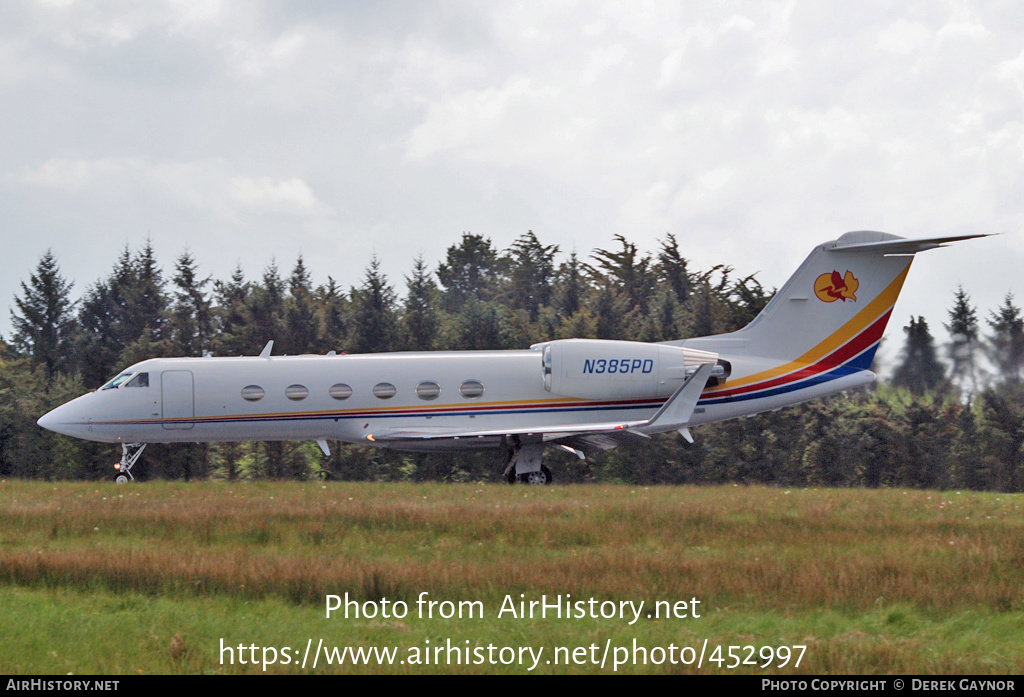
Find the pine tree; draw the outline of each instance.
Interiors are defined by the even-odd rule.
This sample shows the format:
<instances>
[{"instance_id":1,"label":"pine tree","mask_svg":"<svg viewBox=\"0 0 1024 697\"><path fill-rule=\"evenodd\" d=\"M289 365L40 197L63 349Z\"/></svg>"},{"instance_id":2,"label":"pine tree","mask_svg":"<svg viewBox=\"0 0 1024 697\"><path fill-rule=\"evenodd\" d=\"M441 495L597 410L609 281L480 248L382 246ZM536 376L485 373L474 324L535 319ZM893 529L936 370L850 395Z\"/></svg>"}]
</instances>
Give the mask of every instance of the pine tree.
<instances>
[{"instance_id":1,"label":"pine tree","mask_svg":"<svg viewBox=\"0 0 1024 697\"><path fill-rule=\"evenodd\" d=\"M531 230L513 242L507 260L510 267L510 297L512 307L528 310L531 321L536 321L540 307L549 305L551 298L551 282L554 276L554 257L558 251L557 245L542 245Z\"/></svg>"},{"instance_id":2,"label":"pine tree","mask_svg":"<svg viewBox=\"0 0 1024 697\"><path fill-rule=\"evenodd\" d=\"M991 479L989 486L1004 492L1019 492L1024 478L1024 389L1019 385L1004 384L985 390L981 395L981 419L980 428L982 447L982 458Z\"/></svg>"},{"instance_id":3,"label":"pine tree","mask_svg":"<svg viewBox=\"0 0 1024 697\"><path fill-rule=\"evenodd\" d=\"M601 290L597 297L594 312L596 322L595 333L596 338L605 339L622 339L622 323L625 302L621 301L613 286L608 285Z\"/></svg>"},{"instance_id":4,"label":"pine tree","mask_svg":"<svg viewBox=\"0 0 1024 697\"><path fill-rule=\"evenodd\" d=\"M317 303L321 320L321 338L323 346L328 350L340 351L344 343L346 334L346 299L343 292L332 277L328 276L327 283L319 287L317 293Z\"/></svg>"},{"instance_id":5,"label":"pine tree","mask_svg":"<svg viewBox=\"0 0 1024 697\"><path fill-rule=\"evenodd\" d=\"M638 307L642 313L646 314L648 301L653 285L653 279L650 268L652 259L647 255L640 255L637 246L629 242L621 235L615 235L614 239L622 246L620 251L597 249L592 254L598 268L604 272L605 282L613 278L628 302L628 311ZM595 268L591 270L601 275Z\"/></svg>"},{"instance_id":6,"label":"pine tree","mask_svg":"<svg viewBox=\"0 0 1024 697\"><path fill-rule=\"evenodd\" d=\"M449 311L456 312L472 297L478 300L489 300L492 296L499 274L498 258L490 240L479 235L465 232L459 245L452 245L447 249L446 262L439 265L437 274L444 291L442 302Z\"/></svg>"},{"instance_id":7,"label":"pine tree","mask_svg":"<svg viewBox=\"0 0 1024 697\"><path fill-rule=\"evenodd\" d=\"M730 296L736 300L732 303L731 318L727 329L731 331L741 329L753 321L774 295L774 291L766 292L762 285L756 279L754 274L735 282L730 289Z\"/></svg>"},{"instance_id":8,"label":"pine tree","mask_svg":"<svg viewBox=\"0 0 1024 697\"><path fill-rule=\"evenodd\" d=\"M453 318L452 331L448 344L452 350L491 350L508 348L502 335L500 318L494 303L480 301L471 297L465 304L462 311Z\"/></svg>"},{"instance_id":9,"label":"pine tree","mask_svg":"<svg viewBox=\"0 0 1024 697\"><path fill-rule=\"evenodd\" d=\"M17 310L10 313L14 329L13 344L15 349L45 366L47 375L52 378L56 373L68 371L73 364L73 343L75 339L76 324L72 313L74 304L70 299L70 293L73 283L68 282L61 276L58 264L51 250L47 250L37 265L35 273L30 276L29 284L21 283L22 297L15 296L14 300Z\"/></svg>"},{"instance_id":10,"label":"pine tree","mask_svg":"<svg viewBox=\"0 0 1024 697\"><path fill-rule=\"evenodd\" d=\"M660 300L657 305L656 310L651 312L643 322L641 333L637 339L641 341L651 343L680 338L676 320L677 301L675 293L670 287L666 287L660 294Z\"/></svg>"},{"instance_id":11,"label":"pine tree","mask_svg":"<svg viewBox=\"0 0 1024 697\"><path fill-rule=\"evenodd\" d=\"M677 240L673 234L667 233L665 239L660 242L661 246L657 256L657 262L655 269L659 280L667 284L674 294L677 302L685 303L689 297L691 282L687 269L687 261L680 253Z\"/></svg>"},{"instance_id":12,"label":"pine tree","mask_svg":"<svg viewBox=\"0 0 1024 697\"><path fill-rule=\"evenodd\" d=\"M976 358L979 341L979 327L975 308L971 307L969 296L960 286L955 295L954 307L949 312L949 324L943 324L952 339L948 347L948 354L952 363L951 377L961 390L966 391L969 397L978 389L978 368Z\"/></svg>"},{"instance_id":13,"label":"pine tree","mask_svg":"<svg viewBox=\"0 0 1024 697\"><path fill-rule=\"evenodd\" d=\"M299 254L288 281L289 292L293 297L305 293L307 294L311 292L311 277L305 265L303 255Z\"/></svg>"},{"instance_id":14,"label":"pine tree","mask_svg":"<svg viewBox=\"0 0 1024 697\"><path fill-rule=\"evenodd\" d=\"M982 490L991 486L992 478L986 459L982 455L982 448L977 419L972 405L964 405L959 414L956 433L951 450L951 459L955 486L961 486L974 490Z\"/></svg>"},{"instance_id":15,"label":"pine tree","mask_svg":"<svg viewBox=\"0 0 1024 697\"><path fill-rule=\"evenodd\" d=\"M79 364L85 386L89 388L97 388L107 380L117 368L117 359L122 347L118 334L117 311L117 297L115 291L105 282L100 281L89 287L82 301L78 315L78 320L81 330L76 351L79 357Z\"/></svg>"},{"instance_id":16,"label":"pine tree","mask_svg":"<svg viewBox=\"0 0 1024 697\"><path fill-rule=\"evenodd\" d=\"M439 326L437 310L439 291L431 276L423 257L419 254L414 261L412 276L406 276L406 286L407 292L404 304L404 311L402 322L404 329L405 349L419 351L435 350Z\"/></svg>"},{"instance_id":17,"label":"pine tree","mask_svg":"<svg viewBox=\"0 0 1024 697\"><path fill-rule=\"evenodd\" d=\"M313 302L310 276L305 266L303 258L299 255L288 281L289 295L285 302L283 329L280 339L280 351L286 354L295 355L306 353L320 352L320 328L316 318L316 312Z\"/></svg>"},{"instance_id":18,"label":"pine tree","mask_svg":"<svg viewBox=\"0 0 1024 697\"><path fill-rule=\"evenodd\" d=\"M1004 381L1016 384L1021 381L1021 374L1024 369L1024 320L1021 316L1021 310L1013 304L1013 296L1009 292L998 312L993 312L988 322L993 331L989 341L991 358L999 372L999 377Z\"/></svg>"},{"instance_id":19,"label":"pine tree","mask_svg":"<svg viewBox=\"0 0 1024 697\"><path fill-rule=\"evenodd\" d=\"M709 336L715 334L715 321L712 300L712 291L708 280L703 280L699 287L699 293L695 305L691 329L691 335L696 337Z\"/></svg>"},{"instance_id":20,"label":"pine tree","mask_svg":"<svg viewBox=\"0 0 1024 697\"><path fill-rule=\"evenodd\" d=\"M126 319L129 336L133 339L141 335L144 329L149 329L157 340L164 339L165 312L167 305L167 298L164 292L165 284L162 273L157 262L151 241L147 239L145 246L133 259L135 281L127 298L130 312Z\"/></svg>"},{"instance_id":21,"label":"pine tree","mask_svg":"<svg viewBox=\"0 0 1024 697\"><path fill-rule=\"evenodd\" d=\"M171 352L176 355L193 356L201 356L211 345L213 330L213 316L211 303L204 289L211 281L210 277L200 280L198 276L198 270L194 257L186 250L178 257L175 267L175 275L172 280L174 300L170 312Z\"/></svg>"},{"instance_id":22,"label":"pine tree","mask_svg":"<svg viewBox=\"0 0 1024 697\"><path fill-rule=\"evenodd\" d=\"M264 270L262 282L254 287L249 295L245 314L249 317L247 342L250 352L258 353L268 341L274 340L275 344L282 333L282 317L284 309L284 286L276 263L273 259Z\"/></svg>"},{"instance_id":23,"label":"pine tree","mask_svg":"<svg viewBox=\"0 0 1024 697\"><path fill-rule=\"evenodd\" d=\"M893 384L904 387L919 395L941 387L945 384L945 369L937 358L933 337L924 318L919 316L916 321L912 316L909 323L904 329L906 340L902 362L895 372L892 379Z\"/></svg>"},{"instance_id":24,"label":"pine tree","mask_svg":"<svg viewBox=\"0 0 1024 697\"><path fill-rule=\"evenodd\" d=\"M562 316L568 318L580 311L584 299L583 296L586 288L582 275L582 267L575 250L570 255L568 260L560 265L558 272L560 292L557 307Z\"/></svg>"},{"instance_id":25,"label":"pine tree","mask_svg":"<svg viewBox=\"0 0 1024 697\"><path fill-rule=\"evenodd\" d=\"M214 284L214 294L216 301L217 330L213 344L215 352L220 355L240 356L252 352L254 343L250 337L252 331L251 322L247 309L247 304L251 291L250 284L245 280L243 269L237 264L228 283L217 280Z\"/></svg>"},{"instance_id":26,"label":"pine tree","mask_svg":"<svg viewBox=\"0 0 1024 697\"><path fill-rule=\"evenodd\" d=\"M150 352L145 358L166 354L165 330L167 301L164 291L164 281L151 244L148 240L144 249L132 257L128 246L124 248L107 279L98 282L89 288L79 310L78 320L82 329L81 342L78 350L83 377L87 386L94 387L101 384L133 358L143 354L143 344Z\"/></svg>"},{"instance_id":27,"label":"pine tree","mask_svg":"<svg viewBox=\"0 0 1024 697\"><path fill-rule=\"evenodd\" d=\"M395 349L397 340L397 321L395 313L396 294L381 271L379 259L374 255L366 272L363 283L360 288L351 291L353 309L352 314L352 331L350 351L354 353L366 353L390 351Z\"/></svg>"}]
</instances>

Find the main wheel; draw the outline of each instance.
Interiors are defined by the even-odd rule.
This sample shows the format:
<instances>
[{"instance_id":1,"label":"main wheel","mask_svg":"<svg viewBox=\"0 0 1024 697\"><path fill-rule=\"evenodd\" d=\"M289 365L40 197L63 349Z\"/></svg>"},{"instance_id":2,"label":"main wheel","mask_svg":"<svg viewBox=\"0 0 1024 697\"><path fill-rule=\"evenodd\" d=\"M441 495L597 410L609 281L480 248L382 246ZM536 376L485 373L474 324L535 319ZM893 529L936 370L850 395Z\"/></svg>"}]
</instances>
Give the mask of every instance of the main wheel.
<instances>
[{"instance_id":1,"label":"main wheel","mask_svg":"<svg viewBox=\"0 0 1024 697\"><path fill-rule=\"evenodd\" d=\"M552 475L550 470L547 466L542 465L540 470L520 475L519 479L522 483L534 485L547 485L551 483L552 479Z\"/></svg>"},{"instance_id":2,"label":"main wheel","mask_svg":"<svg viewBox=\"0 0 1024 697\"><path fill-rule=\"evenodd\" d=\"M516 472L515 467L512 467L506 475L506 480L508 484L515 484L517 480Z\"/></svg>"},{"instance_id":3,"label":"main wheel","mask_svg":"<svg viewBox=\"0 0 1024 697\"><path fill-rule=\"evenodd\" d=\"M118 475L115 479L116 484L125 484L129 481L128 477L122 474Z\"/></svg>"}]
</instances>

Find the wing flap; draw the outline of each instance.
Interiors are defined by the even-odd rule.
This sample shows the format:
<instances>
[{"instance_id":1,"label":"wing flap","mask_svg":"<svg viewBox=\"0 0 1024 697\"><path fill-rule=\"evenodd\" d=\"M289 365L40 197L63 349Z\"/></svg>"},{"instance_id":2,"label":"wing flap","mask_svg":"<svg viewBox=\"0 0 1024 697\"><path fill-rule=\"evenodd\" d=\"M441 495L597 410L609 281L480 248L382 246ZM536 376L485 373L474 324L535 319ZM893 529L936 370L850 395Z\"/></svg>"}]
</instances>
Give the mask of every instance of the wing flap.
<instances>
[{"instance_id":1,"label":"wing flap","mask_svg":"<svg viewBox=\"0 0 1024 697\"><path fill-rule=\"evenodd\" d=\"M648 423L647 421L631 421L629 422L613 422L597 424L566 424L538 427L502 429L463 430L442 428L385 429L368 435L367 439L373 442L411 441L422 440L478 438L508 436L540 436L544 441L557 440L568 437L595 433L611 433L628 430ZM642 434L635 434L642 438Z\"/></svg>"}]
</instances>

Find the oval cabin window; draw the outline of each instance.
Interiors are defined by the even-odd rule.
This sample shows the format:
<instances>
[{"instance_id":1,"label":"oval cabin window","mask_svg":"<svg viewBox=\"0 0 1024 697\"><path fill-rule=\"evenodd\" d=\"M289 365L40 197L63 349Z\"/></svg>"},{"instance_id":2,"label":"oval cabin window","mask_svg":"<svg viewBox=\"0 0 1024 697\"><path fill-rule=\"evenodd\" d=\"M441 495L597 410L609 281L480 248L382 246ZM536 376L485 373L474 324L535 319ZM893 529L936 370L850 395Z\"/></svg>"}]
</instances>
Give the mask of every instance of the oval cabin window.
<instances>
[{"instance_id":1,"label":"oval cabin window","mask_svg":"<svg viewBox=\"0 0 1024 697\"><path fill-rule=\"evenodd\" d=\"M474 380L467 380L462 383L459 389L460 393L464 398L471 399L479 398L484 392L484 386L480 381Z\"/></svg>"},{"instance_id":2,"label":"oval cabin window","mask_svg":"<svg viewBox=\"0 0 1024 697\"><path fill-rule=\"evenodd\" d=\"M295 384L286 388L285 393L286 397L291 400L296 401L304 399L308 396L308 389L304 386Z\"/></svg>"},{"instance_id":3,"label":"oval cabin window","mask_svg":"<svg viewBox=\"0 0 1024 697\"><path fill-rule=\"evenodd\" d=\"M329 394L333 399L340 400L348 399L352 394L352 389L349 385L342 383L332 385L329 389Z\"/></svg>"},{"instance_id":4,"label":"oval cabin window","mask_svg":"<svg viewBox=\"0 0 1024 697\"><path fill-rule=\"evenodd\" d=\"M250 385L243 388L241 392L242 399L253 402L261 400L265 395L264 389L256 385Z\"/></svg>"},{"instance_id":5,"label":"oval cabin window","mask_svg":"<svg viewBox=\"0 0 1024 697\"><path fill-rule=\"evenodd\" d=\"M440 395L440 387L436 382L430 381L423 381L416 386L415 390L418 397L423 400L434 400Z\"/></svg>"},{"instance_id":6,"label":"oval cabin window","mask_svg":"<svg viewBox=\"0 0 1024 697\"><path fill-rule=\"evenodd\" d=\"M388 399L392 397L396 394L396 389L394 385L384 382L386 383L379 383L373 387L372 392L374 396L380 399Z\"/></svg>"}]
</instances>

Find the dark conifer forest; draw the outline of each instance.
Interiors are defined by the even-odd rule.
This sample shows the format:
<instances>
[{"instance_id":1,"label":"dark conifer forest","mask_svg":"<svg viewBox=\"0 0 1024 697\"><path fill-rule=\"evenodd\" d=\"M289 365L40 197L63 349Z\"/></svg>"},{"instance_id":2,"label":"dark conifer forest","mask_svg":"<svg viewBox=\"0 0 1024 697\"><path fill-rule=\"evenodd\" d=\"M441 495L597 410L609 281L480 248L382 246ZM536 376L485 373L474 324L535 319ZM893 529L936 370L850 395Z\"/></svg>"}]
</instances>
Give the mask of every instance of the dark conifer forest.
<instances>
[{"instance_id":1,"label":"dark conifer forest","mask_svg":"<svg viewBox=\"0 0 1024 697\"><path fill-rule=\"evenodd\" d=\"M655 250L642 250L622 236L588 253L566 252L528 232L500 250L485 236L465 232L435 269L416 257L403 279L388 279L376 258L368 259L359 284L345 289L333 279L312 279L301 256L285 270L271 262L252 278L239 267L225 280L204 276L199 261L186 251L166 267L150 245L122 251L106 275L78 291L80 280L62 277L57 250L48 251L28 274L10 305L12 334L0 340L0 477L64 480L110 479L120 452L115 447L63 437L38 428L35 420L49 409L100 385L129 364L155 356L256 355L271 338L275 354L433 350L518 349L553 338L586 337L653 342L727 332L745 326L772 297L752 272L721 265L708 269L690 268L674 235L666 234ZM895 487L1021 491L1024 486L1024 319L1010 294L999 308L979 313L965 288L951 289L944 327L951 340L940 343L923 317L907 317L900 349L876 386L749 418L695 428L693 446L674 434L657 437L647 444L619 448L583 461L551 449L546 457L560 482L623 482L639 484L762 484L782 486ZM142 479L291 479L500 481L500 456L495 452L420 455L334 443L328 458L311 442L150 445L136 471ZM889 329L890 343L900 336L896 318Z\"/></svg>"}]
</instances>

